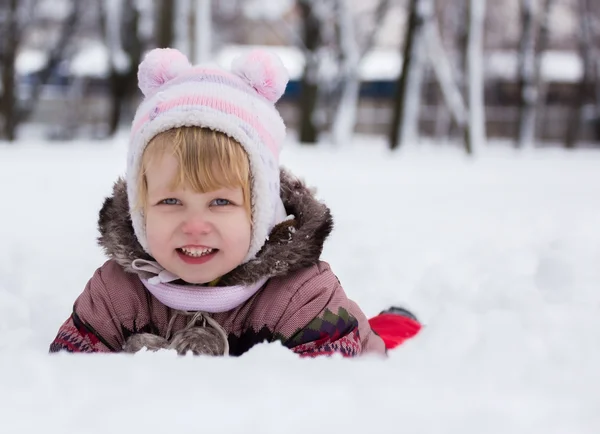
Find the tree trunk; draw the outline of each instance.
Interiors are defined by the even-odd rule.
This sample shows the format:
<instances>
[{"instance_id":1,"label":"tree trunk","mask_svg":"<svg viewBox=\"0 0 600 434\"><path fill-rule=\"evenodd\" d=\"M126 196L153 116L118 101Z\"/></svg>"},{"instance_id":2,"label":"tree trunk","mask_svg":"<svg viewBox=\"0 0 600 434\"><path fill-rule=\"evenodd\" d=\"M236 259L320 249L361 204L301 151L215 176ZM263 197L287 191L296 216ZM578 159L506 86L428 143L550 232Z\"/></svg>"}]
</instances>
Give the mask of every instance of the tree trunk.
<instances>
[{"instance_id":1,"label":"tree trunk","mask_svg":"<svg viewBox=\"0 0 600 434\"><path fill-rule=\"evenodd\" d=\"M536 96L537 96L534 107L536 113L534 125L534 129L537 129L538 119L544 117L543 109L545 109L547 90L547 85L544 80L542 73L543 57L549 45L550 31L550 16L556 0L546 0L544 4L543 9L540 13L540 22L538 34L537 50L535 58L535 86L537 90Z\"/></svg>"},{"instance_id":2,"label":"tree trunk","mask_svg":"<svg viewBox=\"0 0 600 434\"><path fill-rule=\"evenodd\" d=\"M591 17L589 5L586 0L579 0L580 38L580 53L583 63L583 72L576 96L573 100L569 117L565 142L565 147L569 149L574 149L579 138L583 114L587 98L589 96L590 84L594 75L595 66L596 61L592 44L592 40Z\"/></svg>"},{"instance_id":3,"label":"tree trunk","mask_svg":"<svg viewBox=\"0 0 600 434\"><path fill-rule=\"evenodd\" d=\"M467 54L469 115L469 125L466 148L467 153L473 153L476 148L484 146L486 139L485 116L484 86L483 67L483 28L485 13L486 0L469 0L469 15L468 38Z\"/></svg>"},{"instance_id":4,"label":"tree trunk","mask_svg":"<svg viewBox=\"0 0 600 434\"><path fill-rule=\"evenodd\" d=\"M535 131L537 96L538 89L536 85L535 72L535 19L534 0L522 0L521 8L522 32L520 41L518 66L519 76L520 101L519 116L519 123L516 143L518 148L533 147L535 138ZM539 49L537 55L541 56Z\"/></svg>"},{"instance_id":5,"label":"tree trunk","mask_svg":"<svg viewBox=\"0 0 600 434\"><path fill-rule=\"evenodd\" d=\"M188 10L187 9L188 21L188 33L187 37L188 41L188 47L189 59L192 64L196 64L197 62L196 56L198 43L196 34L197 24L197 4L195 0L187 0Z\"/></svg>"},{"instance_id":6,"label":"tree trunk","mask_svg":"<svg viewBox=\"0 0 600 434\"><path fill-rule=\"evenodd\" d=\"M354 73L345 78L345 83L343 84L342 95L336 111L332 129L332 140L337 145L341 145L349 142L352 138L356 121L357 112L360 88L360 81L357 74Z\"/></svg>"},{"instance_id":7,"label":"tree trunk","mask_svg":"<svg viewBox=\"0 0 600 434\"><path fill-rule=\"evenodd\" d=\"M171 47L174 39L174 0L159 0L160 2L159 6L157 9L157 33L156 44L158 48L167 48Z\"/></svg>"},{"instance_id":8,"label":"tree trunk","mask_svg":"<svg viewBox=\"0 0 600 434\"><path fill-rule=\"evenodd\" d=\"M466 127L468 118L466 107L459 87L453 75L452 66L449 58L443 46L437 20L431 18L425 29L427 53L437 80L439 84L444 103L452 116L453 120L458 127L462 129Z\"/></svg>"},{"instance_id":9,"label":"tree trunk","mask_svg":"<svg viewBox=\"0 0 600 434\"><path fill-rule=\"evenodd\" d=\"M391 5L391 0L379 0L374 14L374 30L369 33L364 44L360 49L360 54L359 58L363 58L372 48L375 42L376 35L381 27L381 24L385 18L388 12Z\"/></svg>"},{"instance_id":10,"label":"tree trunk","mask_svg":"<svg viewBox=\"0 0 600 434\"><path fill-rule=\"evenodd\" d=\"M338 4L339 40L341 55L342 75L342 94L335 113L332 128L332 136L333 142L337 145L350 141L354 130L360 85L360 81L358 75L359 53L359 48L356 39L354 24L349 6L342 0Z\"/></svg>"},{"instance_id":11,"label":"tree trunk","mask_svg":"<svg viewBox=\"0 0 600 434\"><path fill-rule=\"evenodd\" d=\"M39 73L32 91L32 95L23 108L18 113L17 124L27 121L33 112L43 88L49 79L52 73L58 65L63 59L63 53L75 31L80 12L81 2L78 0L72 0L70 12L66 20L63 24L59 38L55 46L50 51L48 57L48 61L44 68Z\"/></svg>"},{"instance_id":12,"label":"tree trunk","mask_svg":"<svg viewBox=\"0 0 600 434\"><path fill-rule=\"evenodd\" d=\"M17 111L17 105L14 91L15 89L15 63L17 47L19 40L18 29L17 0L10 0L6 17L7 23L7 30L4 35L5 41L4 45L5 49L2 58L2 94L0 97L0 113L3 121L0 125L0 138L11 142L15 140L17 121L16 117Z\"/></svg>"},{"instance_id":13,"label":"tree trunk","mask_svg":"<svg viewBox=\"0 0 600 434\"><path fill-rule=\"evenodd\" d=\"M464 97L466 108L468 112L468 84L467 80L468 70L468 56L469 34L469 0L460 0L455 11L455 23L456 43L458 47L457 53L454 58L455 68L460 74L458 81L458 85L461 93ZM470 118L468 118L463 128L457 127L458 132L462 137L466 153L471 155L470 139L471 135L470 128Z\"/></svg>"},{"instance_id":14,"label":"tree trunk","mask_svg":"<svg viewBox=\"0 0 600 434\"><path fill-rule=\"evenodd\" d=\"M196 62L205 62L210 61L212 44L211 39L212 32L211 27L212 22L211 11L211 0L192 0L193 3L197 3L194 9L196 13L195 26L195 44L196 52L194 56Z\"/></svg>"},{"instance_id":15,"label":"tree trunk","mask_svg":"<svg viewBox=\"0 0 600 434\"><path fill-rule=\"evenodd\" d=\"M318 19L312 11L312 6L311 2L301 1L299 5L302 17L303 25L303 39L306 50L306 62L301 82L301 93L299 101L300 120L299 131L299 142L305 144L316 144L318 139L318 131L315 124L315 113L319 91L318 86L318 60L316 57L316 51L319 47L321 38L320 33L320 24Z\"/></svg>"},{"instance_id":16,"label":"tree trunk","mask_svg":"<svg viewBox=\"0 0 600 434\"><path fill-rule=\"evenodd\" d=\"M424 68L424 49L424 26L426 21L430 16L433 10L433 0L411 0L410 5L408 27L403 52L403 65L401 74L397 81L389 143L390 148L394 149L401 145L417 140L421 90Z\"/></svg>"},{"instance_id":17,"label":"tree trunk","mask_svg":"<svg viewBox=\"0 0 600 434\"><path fill-rule=\"evenodd\" d=\"M109 83L111 96L111 100L108 124L108 135L112 136L117 132L120 122L122 114L122 97L126 87L125 84L125 76L112 69L110 76Z\"/></svg>"},{"instance_id":18,"label":"tree trunk","mask_svg":"<svg viewBox=\"0 0 600 434\"><path fill-rule=\"evenodd\" d=\"M345 75L342 85L342 94L336 111L332 129L333 142L338 145L349 142L354 131L358 107L361 81L359 75L359 64L361 60L372 48L377 32L384 17L389 8L390 0L379 0L375 13L373 30L368 34L365 41L362 45L357 42L351 10L346 0L338 0L339 21L339 35L343 69Z\"/></svg>"},{"instance_id":19,"label":"tree trunk","mask_svg":"<svg viewBox=\"0 0 600 434\"><path fill-rule=\"evenodd\" d=\"M130 65L128 69L117 68L112 60L113 56L111 54L111 68L109 80L109 84L111 97L109 117L108 118L108 134L112 136L118 129L122 116L123 111L135 94L137 90L137 65L140 63L142 51L141 43L139 39L138 29L139 21L139 12L134 4L132 0L122 0L122 14L118 17L112 17L122 19L116 24L119 31L119 35L111 35L119 41L118 46L109 46L109 51L122 50L127 53L130 61ZM105 10L102 8L100 13L101 27L105 33L105 38L108 37L108 32L115 31L108 25Z\"/></svg>"}]
</instances>

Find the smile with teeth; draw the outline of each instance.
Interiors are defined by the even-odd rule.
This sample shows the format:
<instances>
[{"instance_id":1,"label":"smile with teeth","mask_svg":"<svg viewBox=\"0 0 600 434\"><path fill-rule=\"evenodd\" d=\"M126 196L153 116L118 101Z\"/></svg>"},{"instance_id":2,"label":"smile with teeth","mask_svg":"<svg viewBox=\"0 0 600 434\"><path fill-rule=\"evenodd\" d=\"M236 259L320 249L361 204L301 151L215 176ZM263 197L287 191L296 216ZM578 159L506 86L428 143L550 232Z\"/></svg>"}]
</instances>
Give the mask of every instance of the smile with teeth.
<instances>
[{"instance_id":1,"label":"smile with teeth","mask_svg":"<svg viewBox=\"0 0 600 434\"><path fill-rule=\"evenodd\" d=\"M183 247L179 249L182 253L183 253L188 256L195 257L199 257L207 255L215 251L217 249L207 248L193 248Z\"/></svg>"}]
</instances>

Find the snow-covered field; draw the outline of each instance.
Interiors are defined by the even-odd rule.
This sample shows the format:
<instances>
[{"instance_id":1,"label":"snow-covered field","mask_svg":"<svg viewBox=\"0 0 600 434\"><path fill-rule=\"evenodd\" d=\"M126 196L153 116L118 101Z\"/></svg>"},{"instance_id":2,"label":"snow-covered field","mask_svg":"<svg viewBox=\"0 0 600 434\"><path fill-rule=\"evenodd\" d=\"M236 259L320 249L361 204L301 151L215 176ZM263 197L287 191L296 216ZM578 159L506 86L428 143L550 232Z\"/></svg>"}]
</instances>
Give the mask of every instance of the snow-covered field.
<instances>
[{"instance_id":1,"label":"snow-covered field","mask_svg":"<svg viewBox=\"0 0 600 434\"><path fill-rule=\"evenodd\" d=\"M333 210L337 225L324 253L347 290L369 316L393 303L410 307L426 325L421 334L383 360L373 358L300 360L278 345L260 345L239 359L181 358L169 353L97 356L47 355L47 348L90 275L105 260L95 243L97 213L114 180L124 170L126 135L112 142L0 145L0 433L334 433L381 433L538 434L600 432L600 151L566 153L553 149L524 154L497 148L471 161L458 152L429 147L390 154L379 142L362 141L348 148L288 146L282 162L315 186Z\"/></svg>"}]
</instances>

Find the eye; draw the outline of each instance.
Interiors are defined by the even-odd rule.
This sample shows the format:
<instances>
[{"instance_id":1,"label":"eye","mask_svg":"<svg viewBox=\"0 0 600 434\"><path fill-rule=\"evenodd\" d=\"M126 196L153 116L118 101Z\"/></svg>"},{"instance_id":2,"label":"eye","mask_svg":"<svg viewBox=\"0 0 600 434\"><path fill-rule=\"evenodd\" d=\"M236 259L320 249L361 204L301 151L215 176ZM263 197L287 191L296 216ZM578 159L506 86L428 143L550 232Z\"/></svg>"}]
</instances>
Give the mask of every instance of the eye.
<instances>
[{"instance_id":1,"label":"eye","mask_svg":"<svg viewBox=\"0 0 600 434\"><path fill-rule=\"evenodd\" d=\"M220 198L216 198L218 199L214 199L211 203L211 205L218 206L224 206L231 205L231 203L229 200Z\"/></svg>"},{"instance_id":2,"label":"eye","mask_svg":"<svg viewBox=\"0 0 600 434\"><path fill-rule=\"evenodd\" d=\"M176 205L180 204L180 201L178 199L172 198L168 198L163 200L162 200L158 203L161 205Z\"/></svg>"}]
</instances>

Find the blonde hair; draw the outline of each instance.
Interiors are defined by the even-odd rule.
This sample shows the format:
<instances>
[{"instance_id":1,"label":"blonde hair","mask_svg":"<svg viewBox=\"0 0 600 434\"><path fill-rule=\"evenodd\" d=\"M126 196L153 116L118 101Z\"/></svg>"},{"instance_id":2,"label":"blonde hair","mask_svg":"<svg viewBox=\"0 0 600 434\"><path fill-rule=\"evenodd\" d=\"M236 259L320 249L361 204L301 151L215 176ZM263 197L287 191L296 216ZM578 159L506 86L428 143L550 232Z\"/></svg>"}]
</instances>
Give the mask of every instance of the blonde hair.
<instances>
[{"instance_id":1,"label":"blonde hair","mask_svg":"<svg viewBox=\"0 0 600 434\"><path fill-rule=\"evenodd\" d=\"M198 127L178 127L158 134L149 143L144 151L142 158L140 175L138 179L138 209L144 209L147 205L147 196L148 192L146 175L149 165L157 158L161 158L169 152L176 158L179 168L178 173L171 182L170 188L175 189L186 186L199 193L205 193L222 188L242 188L245 208L251 221L251 199L250 170L248 157L242 146L235 140L223 133L206 128Z\"/></svg>"}]
</instances>

